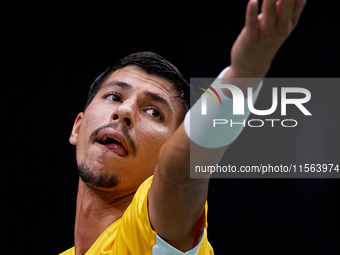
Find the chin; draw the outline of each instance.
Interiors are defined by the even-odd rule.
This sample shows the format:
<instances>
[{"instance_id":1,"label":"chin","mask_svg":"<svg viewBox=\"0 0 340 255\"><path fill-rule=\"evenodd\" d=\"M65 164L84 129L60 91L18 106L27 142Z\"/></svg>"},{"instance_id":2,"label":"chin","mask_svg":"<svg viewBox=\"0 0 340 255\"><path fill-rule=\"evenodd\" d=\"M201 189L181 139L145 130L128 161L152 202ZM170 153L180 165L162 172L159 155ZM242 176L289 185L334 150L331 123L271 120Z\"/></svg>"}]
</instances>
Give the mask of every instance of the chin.
<instances>
[{"instance_id":1,"label":"chin","mask_svg":"<svg viewBox=\"0 0 340 255\"><path fill-rule=\"evenodd\" d=\"M118 186L120 182L119 174L115 173L110 173L99 171L94 170L90 165L84 162L78 165L78 172L79 176L84 183L89 186L102 191L114 188Z\"/></svg>"}]
</instances>

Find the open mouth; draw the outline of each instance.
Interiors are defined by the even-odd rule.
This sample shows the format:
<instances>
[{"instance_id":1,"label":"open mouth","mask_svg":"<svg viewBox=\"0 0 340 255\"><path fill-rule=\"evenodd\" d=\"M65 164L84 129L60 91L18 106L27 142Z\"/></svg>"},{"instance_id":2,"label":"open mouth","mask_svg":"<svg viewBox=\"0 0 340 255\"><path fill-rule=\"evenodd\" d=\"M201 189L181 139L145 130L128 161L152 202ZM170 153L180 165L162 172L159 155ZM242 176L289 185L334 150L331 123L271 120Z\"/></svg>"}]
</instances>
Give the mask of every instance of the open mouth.
<instances>
[{"instance_id":1,"label":"open mouth","mask_svg":"<svg viewBox=\"0 0 340 255\"><path fill-rule=\"evenodd\" d=\"M101 137L99 138L101 139L97 139L97 142L103 145L104 145L110 150L114 152L118 155L122 157L126 156L128 153L124 147L122 143L119 139L105 135Z\"/></svg>"}]
</instances>

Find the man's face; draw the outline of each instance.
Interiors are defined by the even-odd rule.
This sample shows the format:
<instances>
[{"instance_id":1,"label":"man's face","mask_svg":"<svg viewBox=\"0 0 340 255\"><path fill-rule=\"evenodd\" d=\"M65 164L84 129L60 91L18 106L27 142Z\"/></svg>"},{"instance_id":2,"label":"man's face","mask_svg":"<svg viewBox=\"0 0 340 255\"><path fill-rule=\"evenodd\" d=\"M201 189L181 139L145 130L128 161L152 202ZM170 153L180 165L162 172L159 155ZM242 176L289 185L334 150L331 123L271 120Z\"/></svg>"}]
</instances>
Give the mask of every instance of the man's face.
<instances>
[{"instance_id":1,"label":"man's face","mask_svg":"<svg viewBox=\"0 0 340 255\"><path fill-rule=\"evenodd\" d=\"M172 136L181 120L181 101L177 97L177 92L171 83L164 79L147 73L137 66L127 66L121 70L117 70L108 77L84 113L80 113L75 121L70 139L70 143L76 146L77 165L91 177L87 184L101 190L110 191L119 189L124 192L134 192L144 180L152 175L158 161L158 154L162 145Z\"/></svg>"}]
</instances>

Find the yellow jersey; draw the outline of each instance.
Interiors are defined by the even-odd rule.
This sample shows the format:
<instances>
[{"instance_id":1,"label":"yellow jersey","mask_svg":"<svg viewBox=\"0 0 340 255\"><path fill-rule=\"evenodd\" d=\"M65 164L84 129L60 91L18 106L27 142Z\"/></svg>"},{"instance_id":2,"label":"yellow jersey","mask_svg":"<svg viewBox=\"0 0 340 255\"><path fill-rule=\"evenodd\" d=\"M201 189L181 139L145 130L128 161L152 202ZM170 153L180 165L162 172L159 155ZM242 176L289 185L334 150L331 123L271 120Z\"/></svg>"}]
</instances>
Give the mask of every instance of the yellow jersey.
<instances>
[{"instance_id":1,"label":"yellow jersey","mask_svg":"<svg viewBox=\"0 0 340 255\"><path fill-rule=\"evenodd\" d=\"M98 238L86 253L85 255L131 255L141 255L176 254L213 255L213 250L207 238L207 203L206 203L204 212L198 221L202 221L201 228L203 228L203 233L196 247L185 254L181 252L168 244L158 236L156 231L153 230L150 224L148 213L147 196L152 180L153 176L146 179L138 189L131 203L126 210L121 218L117 220L106 229ZM59 255L74 255L76 250L72 247Z\"/></svg>"}]
</instances>

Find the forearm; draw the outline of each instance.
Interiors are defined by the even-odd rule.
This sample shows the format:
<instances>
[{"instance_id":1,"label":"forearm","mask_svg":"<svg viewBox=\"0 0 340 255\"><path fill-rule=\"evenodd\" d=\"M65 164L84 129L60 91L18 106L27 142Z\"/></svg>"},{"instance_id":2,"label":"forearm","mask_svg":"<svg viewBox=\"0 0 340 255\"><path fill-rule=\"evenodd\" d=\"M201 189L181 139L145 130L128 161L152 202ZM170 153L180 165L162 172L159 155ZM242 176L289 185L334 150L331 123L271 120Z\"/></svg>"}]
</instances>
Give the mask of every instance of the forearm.
<instances>
[{"instance_id":1,"label":"forearm","mask_svg":"<svg viewBox=\"0 0 340 255\"><path fill-rule=\"evenodd\" d=\"M176 131L174 135L164 144L160 152L158 169L164 177L170 181L171 180L177 183L185 183L189 181L198 181L198 179L190 179L190 165L208 164L214 164L218 163L221 158L226 150L228 146L224 146L219 148L206 148L198 145L190 140L184 127L184 123L182 123ZM195 157L190 157L190 151L195 151ZM208 179L209 175L206 176Z\"/></svg>"},{"instance_id":2,"label":"forearm","mask_svg":"<svg viewBox=\"0 0 340 255\"><path fill-rule=\"evenodd\" d=\"M154 173L153 182L149 191L149 211L151 224L160 236L170 244L183 252L193 248L195 243L201 235L194 226L197 221L203 212L207 197L209 179L209 175L204 178L190 178L190 148L197 146L190 141L184 129L183 122L172 137L163 146L160 152L158 165ZM218 162L219 158L223 155L225 148L211 149L200 147L200 155L195 159L209 158L210 162ZM202 225L197 226L202 229Z\"/></svg>"}]
</instances>

